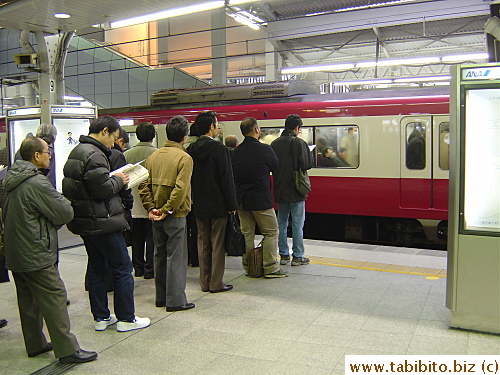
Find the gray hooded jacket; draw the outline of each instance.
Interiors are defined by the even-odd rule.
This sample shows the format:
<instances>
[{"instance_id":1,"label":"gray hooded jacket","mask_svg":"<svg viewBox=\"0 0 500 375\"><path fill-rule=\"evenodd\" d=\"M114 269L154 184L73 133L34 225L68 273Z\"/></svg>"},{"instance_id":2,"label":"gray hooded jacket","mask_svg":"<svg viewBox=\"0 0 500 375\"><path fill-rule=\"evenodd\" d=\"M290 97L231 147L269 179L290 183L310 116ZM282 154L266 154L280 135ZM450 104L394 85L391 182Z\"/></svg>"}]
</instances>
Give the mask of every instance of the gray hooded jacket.
<instances>
[{"instance_id":1,"label":"gray hooded jacket","mask_svg":"<svg viewBox=\"0 0 500 375\"><path fill-rule=\"evenodd\" d=\"M29 272L41 270L55 264L57 260L57 228L73 220L73 210L70 202L54 189L50 181L30 161L18 160L12 165L3 182L6 193L3 212L4 234L4 245L7 269L17 272Z\"/></svg>"}]
</instances>

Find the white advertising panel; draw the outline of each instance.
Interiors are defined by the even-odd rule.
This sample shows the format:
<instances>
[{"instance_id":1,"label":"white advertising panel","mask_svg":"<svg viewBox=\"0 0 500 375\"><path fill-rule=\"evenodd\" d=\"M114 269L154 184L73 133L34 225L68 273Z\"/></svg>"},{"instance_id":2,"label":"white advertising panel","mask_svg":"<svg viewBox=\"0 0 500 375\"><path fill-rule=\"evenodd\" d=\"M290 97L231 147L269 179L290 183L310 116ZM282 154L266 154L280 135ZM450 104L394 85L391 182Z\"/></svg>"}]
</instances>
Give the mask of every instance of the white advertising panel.
<instances>
[{"instance_id":1,"label":"white advertising panel","mask_svg":"<svg viewBox=\"0 0 500 375\"><path fill-rule=\"evenodd\" d=\"M10 139L10 144L11 162L13 162L15 153L18 151L23 140L29 136L34 136L40 123L40 119L39 118L35 119L11 120L8 126L9 126L8 130Z\"/></svg>"},{"instance_id":2,"label":"white advertising panel","mask_svg":"<svg viewBox=\"0 0 500 375\"><path fill-rule=\"evenodd\" d=\"M465 134L464 193L463 197L464 201L464 230L495 232L500 232L500 89L470 89L466 91L465 104Z\"/></svg>"},{"instance_id":3,"label":"white advertising panel","mask_svg":"<svg viewBox=\"0 0 500 375\"><path fill-rule=\"evenodd\" d=\"M63 169L69 154L78 142L80 135L88 135L90 122L90 119L75 119L53 118L53 123L56 127L58 132L56 140L54 144L54 150L55 154L51 157L55 157L56 173L56 189L61 192L62 190Z\"/></svg>"}]
</instances>

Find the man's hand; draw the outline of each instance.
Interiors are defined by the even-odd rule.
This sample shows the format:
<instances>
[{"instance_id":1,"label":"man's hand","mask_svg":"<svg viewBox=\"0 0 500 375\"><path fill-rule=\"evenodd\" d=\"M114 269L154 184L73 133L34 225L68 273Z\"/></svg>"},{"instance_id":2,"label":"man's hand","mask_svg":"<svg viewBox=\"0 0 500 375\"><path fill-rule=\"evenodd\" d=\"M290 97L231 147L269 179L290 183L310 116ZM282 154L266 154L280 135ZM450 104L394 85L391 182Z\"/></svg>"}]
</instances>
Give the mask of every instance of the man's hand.
<instances>
[{"instance_id":1,"label":"man's hand","mask_svg":"<svg viewBox=\"0 0 500 375\"><path fill-rule=\"evenodd\" d=\"M164 213L159 209L151 209L148 214L149 218L149 220L154 221L160 221L164 219L164 218L168 215Z\"/></svg>"},{"instance_id":2,"label":"man's hand","mask_svg":"<svg viewBox=\"0 0 500 375\"><path fill-rule=\"evenodd\" d=\"M124 173L119 172L114 174L115 175L119 177L123 180L124 185L128 184L130 180L130 178L128 174L124 174Z\"/></svg>"}]
</instances>

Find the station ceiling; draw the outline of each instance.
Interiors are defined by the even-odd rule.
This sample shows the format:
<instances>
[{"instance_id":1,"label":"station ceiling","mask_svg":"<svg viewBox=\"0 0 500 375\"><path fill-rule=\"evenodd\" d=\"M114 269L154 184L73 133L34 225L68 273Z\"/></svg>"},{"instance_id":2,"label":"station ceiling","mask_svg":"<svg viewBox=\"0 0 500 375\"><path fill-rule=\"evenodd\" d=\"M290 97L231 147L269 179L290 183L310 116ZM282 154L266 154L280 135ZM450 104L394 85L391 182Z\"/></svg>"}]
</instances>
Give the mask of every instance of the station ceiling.
<instances>
[{"instance_id":1,"label":"station ceiling","mask_svg":"<svg viewBox=\"0 0 500 375\"><path fill-rule=\"evenodd\" d=\"M381 59L393 59L423 56L444 56L448 55L486 52L484 24L489 17L491 0L271 0L245 3L237 6L255 14L267 22L266 27L269 40L279 52L288 66L331 64L374 60L377 53ZM199 4L205 0L117 0L95 1L69 0L0 0L0 27L13 29L41 30L50 33L80 29L96 24L106 24L110 22L176 7ZM65 19L56 19L53 13L68 13L72 17Z\"/></svg>"}]
</instances>

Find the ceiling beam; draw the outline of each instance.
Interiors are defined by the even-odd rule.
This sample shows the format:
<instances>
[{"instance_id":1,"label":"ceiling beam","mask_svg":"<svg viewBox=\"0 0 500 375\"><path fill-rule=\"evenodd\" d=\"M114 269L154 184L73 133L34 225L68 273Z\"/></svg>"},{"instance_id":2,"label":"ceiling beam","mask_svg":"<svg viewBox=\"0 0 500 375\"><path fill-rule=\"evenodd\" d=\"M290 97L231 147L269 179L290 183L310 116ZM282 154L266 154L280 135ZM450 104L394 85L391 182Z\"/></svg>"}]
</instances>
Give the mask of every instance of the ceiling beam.
<instances>
[{"instance_id":1,"label":"ceiling beam","mask_svg":"<svg viewBox=\"0 0 500 375\"><path fill-rule=\"evenodd\" d=\"M419 3L399 5L329 14L277 21L270 21L267 27L270 40L284 40L357 30L369 29L415 23L425 22L447 19L461 18L489 14L489 3L479 0L442 0Z\"/></svg>"}]
</instances>

